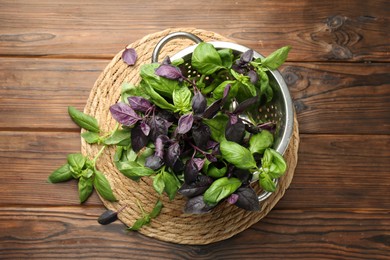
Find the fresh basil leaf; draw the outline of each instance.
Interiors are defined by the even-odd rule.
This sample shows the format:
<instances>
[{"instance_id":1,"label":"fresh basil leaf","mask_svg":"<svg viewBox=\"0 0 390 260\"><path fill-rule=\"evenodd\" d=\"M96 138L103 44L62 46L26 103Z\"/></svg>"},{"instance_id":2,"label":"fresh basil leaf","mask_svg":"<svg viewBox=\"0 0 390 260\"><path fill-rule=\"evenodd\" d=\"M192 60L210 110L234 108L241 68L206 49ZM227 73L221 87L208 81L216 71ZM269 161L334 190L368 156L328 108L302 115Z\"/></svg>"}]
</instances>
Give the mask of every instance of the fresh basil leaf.
<instances>
[{"instance_id":1,"label":"fresh basil leaf","mask_svg":"<svg viewBox=\"0 0 390 260\"><path fill-rule=\"evenodd\" d=\"M202 42L198 44L198 45L194 50L191 62L193 67L200 73L204 75L210 75L219 70L223 68L222 61L217 51L213 45L209 43Z\"/></svg>"},{"instance_id":2,"label":"fresh basil leaf","mask_svg":"<svg viewBox=\"0 0 390 260\"><path fill-rule=\"evenodd\" d=\"M153 174L154 174L154 170L150 169L150 168L142 166L142 165L136 162L130 161L126 161L128 162L118 162L116 165L119 171L127 177L134 180L138 180L140 178L144 176L149 176Z\"/></svg>"},{"instance_id":3,"label":"fresh basil leaf","mask_svg":"<svg viewBox=\"0 0 390 260\"><path fill-rule=\"evenodd\" d=\"M217 51L221 59L222 63L222 64L225 68L229 68L231 67L233 63L233 59L234 57L232 49L226 48L225 49L221 49Z\"/></svg>"},{"instance_id":4,"label":"fresh basil leaf","mask_svg":"<svg viewBox=\"0 0 390 260\"><path fill-rule=\"evenodd\" d=\"M149 214L150 218L156 218L160 213L163 207L163 205L161 201L159 200L158 200L155 205L153 209Z\"/></svg>"},{"instance_id":5,"label":"fresh basil leaf","mask_svg":"<svg viewBox=\"0 0 390 260\"><path fill-rule=\"evenodd\" d=\"M163 175L161 171L160 173L154 176L153 179L153 186L156 192L161 195L163 192L165 187L165 183L163 179Z\"/></svg>"},{"instance_id":6,"label":"fresh basil leaf","mask_svg":"<svg viewBox=\"0 0 390 260\"><path fill-rule=\"evenodd\" d=\"M237 201L235 203L236 206L246 210L253 211L259 211L260 209L260 204L258 198L258 196L254 190L249 186L245 187L241 187L234 193L238 195Z\"/></svg>"},{"instance_id":7,"label":"fresh basil leaf","mask_svg":"<svg viewBox=\"0 0 390 260\"><path fill-rule=\"evenodd\" d=\"M80 177L78 183L78 187L80 203L81 203L85 202L92 193L93 189L93 182L92 178L88 178Z\"/></svg>"},{"instance_id":8,"label":"fresh basil leaf","mask_svg":"<svg viewBox=\"0 0 390 260\"><path fill-rule=\"evenodd\" d=\"M184 208L184 213L191 214L201 214L209 212L214 206L215 205L212 206L208 205L205 203L203 195L198 195L200 196L193 197L187 200L186 204Z\"/></svg>"},{"instance_id":9,"label":"fresh basil leaf","mask_svg":"<svg viewBox=\"0 0 390 260\"><path fill-rule=\"evenodd\" d=\"M237 190L241 185L242 184L240 180L236 178L231 178L223 177L214 181L209 188L205 191L204 196L204 201L209 205L215 205L223 199L227 197Z\"/></svg>"},{"instance_id":10,"label":"fresh basil leaf","mask_svg":"<svg viewBox=\"0 0 390 260\"><path fill-rule=\"evenodd\" d=\"M191 113L187 114L186 114L180 117L178 121L178 126L176 130L178 134L184 134L190 131L192 127L194 119L193 114Z\"/></svg>"},{"instance_id":11,"label":"fresh basil leaf","mask_svg":"<svg viewBox=\"0 0 390 260\"><path fill-rule=\"evenodd\" d=\"M171 98L174 90L179 88L179 83L177 80L173 80L158 76L156 73L156 69L161 65L157 63L152 63L150 64L145 64L141 66L140 70L140 74L143 80L152 88L159 94L167 98ZM148 90L146 93L150 96L151 96Z\"/></svg>"},{"instance_id":12,"label":"fresh basil leaf","mask_svg":"<svg viewBox=\"0 0 390 260\"><path fill-rule=\"evenodd\" d=\"M69 164L66 164L57 169L48 177L48 181L52 183L55 183L67 181L73 178L72 173L69 167Z\"/></svg>"},{"instance_id":13,"label":"fresh basil leaf","mask_svg":"<svg viewBox=\"0 0 390 260\"><path fill-rule=\"evenodd\" d=\"M216 165L212 164L211 163L208 167L207 175L214 178L219 178L224 177L227 171L227 167L224 165L221 167L217 167Z\"/></svg>"},{"instance_id":14,"label":"fresh basil leaf","mask_svg":"<svg viewBox=\"0 0 390 260\"><path fill-rule=\"evenodd\" d=\"M213 93L213 97L214 99L218 99L222 98L226 87L228 84L232 85L236 83L236 80L226 80L221 83L214 89Z\"/></svg>"},{"instance_id":15,"label":"fresh basil leaf","mask_svg":"<svg viewBox=\"0 0 390 260\"><path fill-rule=\"evenodd\" d=\"M127 129L118 129L110 136L106 139L104 140L104 144L109 145L115 145L113 144L120 146L127 146L130 144L131 140L130 135L130 131Z\"/></svg>"},{"instance_id":16,"label":"fresh basil leaf","mask_svg":"<svg viewBox=\"0 0 390 260\"><path fill-rule=\"evenodd\" d=\"M248 149L234 142L224 140L220 142L220 150L223 158L234 165L238 168L243 169L247 169L256 168L256 163L252 154Z\"/></svg>"},{"instance_id":17,"label":"fresh basil leaf","mask_svg":"<svg viewBox=\"0 0 390 260\"><path fill-rule=\"evenodd\" d=\"M137 231L143 226L146 224L147 224L151 221L149 220L151 219L144 217L141 218L136 220L134 224L130 227L129 226L128 230Z\"/></svg>"},{"instance_id":18,"label":"fresh basil leaf","mask_svg":"<svg viewBox=\"0 0 390 260\"><path fill-rule=\"evenodd\" d=\"M91 144L98 143L100 139L100 137L98 133L94 132L87 131L82 133L81 132L81 137L89 144Z\"/></svg>"},{"instance_id":19,"label":"fresh basil leaf","mask_svg":"<svg viewBox=\"0 0 390 260\"><path fill-rule=\"evenodd\" d=\"M94 172L91 168L86 168L88 169L84 169L82 172L81 176L84 178L91 178L93 176Z\"/></svg>"},{"instance_id":20,"label":"fresh basil leaf","mask_svg":"<svg viewBox=\"0 0 390 260\"><path fill-rule=\"evenodd\" d=\"M136 162L137 162L141 165L145 165L146 159L154 153L154 149L148 147L144 147L143 149L138 152Z\"/></svg>"},{"instance_id":21,"label":"fresh basil leaf","mask_svg":"<svg viewBox=\"0 0 390 260\"><path fill-rule=\"evenodd\" d=\"M130 83L123 83L121 87L121 93L120 102L127 103L128 103L128 98L130 97L137 96L149 99L149 97L146 93L142 86L136 86Z\"/></svg>"},{"instance_id":22,"label":"fresh basil leaf","mask_svg":"<svg viewBox=\"0 0 390 260\"><path fill-rule=\"evenodd\" d=\"M83 128L92 132L96 132L96 133L100 132L100 129L97 121L96 118L94 118L76 109L75 107L69 106L68 109L68 113L73 121L79 126L82 128Z\"/></svg>"},{"instance_id":23,"label":"fresh basil leaf","mask_svg":"<svg viewBox=\"0 0 390 260\"><path fill-rule=\"evenodd\" d=\"M81 154L79 153L75 153L77 154L70 154L67 156L67 160L71 170L76 173L80 173L83 168L86 162L86 158Z\"/></svg>"},{"instance_id":24,"label":"fresh basil leaf","mask_svg":"<svg viewBox=\"0 0 390 260\"><path fill-rule=\"evenodd\" d=\"M276 186L272 179L269 175L265 173L261 173L259 176L259 183L262 188L266 191L270 192L274 192L276 190Z\"/></svg>"},{"instance_id":25,"label":"fresh basil leaf","mask_svg":"<svg viewBox=\"0 0 390 260\"><path fill-rule=\"evenodd\" d=\"M257 72L260 78L260 90L261 94L265 96L267 101L268 102L270 102L272 100L273 96L273 92L272 88L270 84L268 75L265 71L261 70L257 70L259 71Z\"/></svg>"},{"instance_id":26,"label":"fresh basil leaf","mask_svg":"<svg viewBox=\"0 0 390 260\"><path fill-rule=\"evenodd\" d=\"M104 174L99 171L96 170L95 172L95 176L93 184L98 193L105 199L111 201L117 201L117 200L114 195L110 185Z\"/></svg>"},{"instance_id":27,"label":"fresh basil leaf","mask_svg":"<svg viewBox=\"0 0 390 260\"><path fill-rule=\"evenodd\" d=\"M279 68L285 61L291 48L290 46L285 46L275 51L262 60L262 65L270 69L271 70L275 70Z\"/></svg>"},{"instance_id":28,"label":"fresh basil leaf","mask_svg":"<svg viewBox=\"0 0 390 260\"><path fill-rule=\"evenodd\" d=\"M267 154L273 154L269 157L272 157L272 159L271 163L269 167L268 174L273 178L278 178L282 176L285 172L287 168L287 165L282 155L281 155L275 150L271 148L269 148L265 150L265 154L266 152L268 157L269 155Z\"/></svg>"},{"instance_id":29,"label":"fresh basil leaf","mask_svg":"<svg viewBox=\"0 0 390 260\"><path fill-rule=\"evenodd\" d=\"M174 90L172 95L173 101L174 106L176 107L176 111L174 112L181 112L182 114L186 113L191 110L191 104L192 94L188 87L184 86L182 87Z\"/></svg>"},{"instance_id":30,"label":"fresh basil leaf","mask_svg":"<svg viewBox=\"0 0 390 260\"><path fill-rule=\"evenodd\" d=\"M272 147L274 140L274 138L272 133L266 130L261 131L261 132L251 136L250 140L249 141L249 149L253 155L253 153L256 153L263 154L266 148Z\"/></svg>"},{"instance_id":31,"label":"fresh basil leaf","mask_svg":"<svg viewBox=\"0 0 390 260\"><path fill-rule=\"evenodd\" d=\"M170 103L165 99L158 93L154 90L150 84L144 81L141 81L141 84L147 94L150 98L150 99L154 104L162 109L173 111L177 110L176 109L176 107Z\"/></svg>"},{"instance_id":32,"label":"fresh basil leaf","mask_svg":"<svg viewBox=\"0 0 390 260\"><path fill-rule=\"evenodd\" d=\"M114 162L119 162L121 159L123 155L124 151L124 147L120 146L119 145L116 149L115 153L113 158Z\"/></svg>"},{"instance_id":33,"label":"fresh basil leaf","mask_svg":"<svg viewBox=\"0 0 390 260\"><path fill-rule=\"evenodd\" d=\"M170 200L173 200L176 194L176 193L180 186L180 183L176 177L171 173L163 170L161 174L162 174L162 178L164 183L164 190L167 194Z\"/></svg>"},{"instance_id":34,"label":"fresh basil leaf","mask_svg":"<svg viewBox=\"0 0 390 260\"><path fill-rule=\"evenodd\" d=\"M204 123L209 126L211 132L211 136L215 141L220 142L224 139L225 130L224 125L225 127L227 123L229 118L224 114L220 114L211 119L207 119L203 118L203 123Z\"/></svg>"}]
</instances>

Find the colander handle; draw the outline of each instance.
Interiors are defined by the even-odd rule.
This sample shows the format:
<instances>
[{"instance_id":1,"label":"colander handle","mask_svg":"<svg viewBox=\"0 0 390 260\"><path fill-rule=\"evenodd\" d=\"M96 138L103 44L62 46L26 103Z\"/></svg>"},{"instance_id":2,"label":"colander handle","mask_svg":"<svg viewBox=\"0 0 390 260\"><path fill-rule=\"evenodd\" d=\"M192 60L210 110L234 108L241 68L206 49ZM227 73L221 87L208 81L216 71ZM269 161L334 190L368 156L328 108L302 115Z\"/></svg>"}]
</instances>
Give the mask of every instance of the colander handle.
<instances>
[{"instance_id":1,"label":"colander handle","mask_svg":"<svg viewBox=\"0 0 390 260\"><path fill-rule=\"evenodd\" d=\"M174 32L176 33L172 33L166 36L159 41L153 51L152 56L152 63L158 62L158 57L161 50L165 44L174 39L179 38L187 38L197 43L204 42L199 37L193 34L186 32Z\"/></svg>"}]
</instances>

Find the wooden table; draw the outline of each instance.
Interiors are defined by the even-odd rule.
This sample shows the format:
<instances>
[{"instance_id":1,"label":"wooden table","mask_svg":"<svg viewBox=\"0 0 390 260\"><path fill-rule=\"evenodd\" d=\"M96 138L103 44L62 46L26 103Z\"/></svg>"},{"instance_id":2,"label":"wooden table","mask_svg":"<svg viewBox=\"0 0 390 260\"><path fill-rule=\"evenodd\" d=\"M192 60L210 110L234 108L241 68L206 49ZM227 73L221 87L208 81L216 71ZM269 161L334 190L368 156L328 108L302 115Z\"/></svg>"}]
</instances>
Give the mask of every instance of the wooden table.
<instances>
[{"instance_id":1,"label":"wooden table","mask_svg":"<svg viewBox=\"0 0 390 260\"><path fill-rule=\"evenodd\" d=\"M0 259L80 258L233 259L267 258L278 259L390 259L390 5L389 1L275 1L227 0L205 1L79 1L30 1L0 0ZM293 47L288 60L281 70L291 91L300 124L300 142L299 160L292 185L283 198L268 216L245 231L228 240L204 246L187 246L161 242L136 233L128 233L120 222L107 226L100 226L95 219L105 210L95 193L83 206L78 204L76 181L54 185L46 182L48 174L65 162L67 154L81 151L79 130L67 115L67 106L72 105L82 110L94 82L113 56L128 44L149 34L171 27L193 27L213 31L267 55L278 47L289 44Z\"/></svg>"}]
</instances>

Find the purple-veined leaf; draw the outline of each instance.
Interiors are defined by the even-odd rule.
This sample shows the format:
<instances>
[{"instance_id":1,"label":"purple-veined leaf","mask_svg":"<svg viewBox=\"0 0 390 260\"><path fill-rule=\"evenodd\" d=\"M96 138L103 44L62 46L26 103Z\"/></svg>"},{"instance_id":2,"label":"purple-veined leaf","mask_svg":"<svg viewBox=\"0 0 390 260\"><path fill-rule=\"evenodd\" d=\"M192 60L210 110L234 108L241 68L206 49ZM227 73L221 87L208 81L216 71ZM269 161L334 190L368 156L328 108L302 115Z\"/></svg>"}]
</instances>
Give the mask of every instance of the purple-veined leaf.
<instances>
[{"instance_id":1,"label":"purple-veined leaf","mask_svg":"<svg viewBox=\"0 0 390 260\"><path fill-rule=\"evenodd\" d=\"M170 65L171 64L171 60L169 56L166 56L162 62L161 63L161 64Z\"/></svg>"},{"instance_id":2,"label":"purple-veined leaf","mask_svg":"<svg viewBox=\"0 0 390 260\"><path fill-rule=\"evenodd\" d=\"M237 118L236 123L234 124L231 123L231 120L229 120L226 126L225 131L225 136L226 140L241 144L245 135L245 125L240 118Z\"/></svg>"},{"instance_id":3,"label":"purple-veined leaf","mask_svg":"<svg viewBox=\"0 0 390 260\"><path fill-rule=\"evenodd\" d=\"M179 158L178 158L172 167L172 171L177 174L180 173L182 173L184 170L185 166L181 159Z\"/></svg>"},{"instance_id":4,"label":"purple-veined leaf","mask_svg":"<svg viewBox=\"0 0 390 260\"><path fill-rule=\"evenodd\" d=\"M250 181L252 177L252 173L249 171L245 169L241 169L234 167L234 169L232 171L232 175L239 179L240 179L243 184L249 184Z\"/></svg>"},{"instance_id":5,"label":"purple-veined leaf","mask_svg":"<svg viewBox=\"0 0 390 260\"><path fill-rule=\"evenodd\" d=\"M145 112L153 106L148 100L142 97L136 96L132 96L128 98L128 101L130 106L133 110L145 113Z\"/></svg>"},{"instance_id":6,"label":"purple-veined leaf","mask_svg":"<svg viewBox=\"0 0 390 260\"><path fill-rule=\"evenodd\" d=\"M236 114L233 114L229 115L229 121L231 125L232 123L232 125L237 123L238 121L238 116Z\"/></svg>"},{"instance_id":7,"label":"purple-veined leaf","mask_svg":"<svg viewBox=\"0 0 390 260\"><path fill-rule=\"evenodd\" d=\"M204 112L207 106L207 101L204 95L199 91L197 91L194 96L193 95L191 106L192 104L192 109L195 114L200 114Z\"/></svg>"},{"instance_id":8,"label":"purple-veined leaf","mask_svg":"<svg viewBox=\"0 0 390 260\"><path fill-rule=\"evenodd\" d=\"M209 119L213 118L218 112L220 110L221 106L221 99L215 101L204 111L203 116L204 118Z\"/></svg>"},{"instance_id":9,"label":"purple-veined leaf","mask_svg":"<svg viewBox=\"0 0 390 260\"><path fill-rule=\"evenodd\" d=\"M235 204L236 206L244 209L250 211L258 211L260 210L260 206L256 192L249 186L245 187L241 187L235 192L238 197L238 198Z\"/></svg>"},{"instance_id":10,"label":"purple-veined leaf","mask_svg":"<svg viewBox=\"0 0 390 260\"><path fill-rule=\"evenodd\" d=\"M250 50L245 51L241 56L239 60L237 60L237 65L241 66L242 67L246 66L248 63L252 61L254 53L252 49L248 49Z\"/></svg>"},{"instance_id":11,"label":"purple-veined leaf","mask_svg":"<svg viewBox=\"0 0 390 260\"><path fill-rule=\"evenodd\" d=\"M138 122L141 118L130 106L124 103L120 102L116 104L115 104L110 107L110 111L114 119L120 123L121 124L127 126L131 126Z\"/></svg>"},{"instance_id":12,"label":"purple-veined leaf","mask_svg":"<svg viewBox=\"0 0 390 260\"><path fill-rule=\"evenodd\" d=\"M199 125L194 125L194 127L192 129L192 136L196 146L203 150L207 150L208 140L209 142L211 135L210 127L204 124L197 124Z\"/></svg>"},{"instance_id":13,"label":"purple-veined leaf","mask_svg":"<svg viewBox=\"0 0 390 260\"><path fill-rule=\"evenodd\" d=\"M141 128L141 127L138 123L136 126L131 129L131 141L132 149L136 152L140 151L142 148L146 146L149 140L149 137L145 135Z\"/></svg>"},{"instance_id":14,"label":"purple-veined leaf","mask_svg":"<svg viewBox=\"0 0 390 260\"><path fill-rule=\"evenodd\" d=\"M213 180L211 177L203 175L199 175L196 181L190 184L183 183L181 187L178 191L180 194L189 198L200 195L205 191L206 191L208 187L212 184Z\"/></svg>"},{"instance_id":15,"label":"purple-veined leaf","mask_svg":"<svg viewBox=\"0 0 390 260\"><path fill-rule=\"evenodd\" d=\"M164 149L165 143L170 139L165 135L160 135L156 138L155 145L155 155L161 158L163 158L164 154Z\"/></svg>"},{"instance_id":16,"label":"purple-veined leaf","mask_svg":"<svg viewBox=\"0 0 390 260\"><path fill-rule=\"evenodd\" d=\"M183 78L182 72L181 72L179 68L169 64L162 64L155 70L156 75L169 79L173 79L172 80Z\"/></svg>"},{"instance_id":17,"label":"purple-veined leaf","mask_svg":"<svg viewBox=\"0 0 390 260\"><path fill-rule=\"evenodd\" d=\"M141 122L140 125L142 132L147 136L149 135L150 131L150 126L144 122Z\"/></svg>"},{"instance_id":18,"label":"purple-veined leaf","mask_svg":"<svg viewBox=\"0 0 390 260\"><path fill-rule=\"evenodd\" d=\"M166 165L172 168L174 166L180 155L180 146L178 142L175 142L169 146L165 154L164 159Z\"/></svg>"},{"instance_id":19,"label":"purple-veined leaf","mask_svg":"<svg viewBox=\"0 0 390 260\"><path fill-rule=\"evenodd\" d=\"M257 71L251 70L249 72L248 70L247 76L249 76L250 82L255 85L259 80L259 77L257 73L255 72Z\"/></svg>"},{"instance_id":20,"label":"purple-veined leaf","mask_svg":"<svg viewBox=\"0 0 390 260\"><path fill-rule=\"evenodd\" d=\"M122 58L125 63L129 65L133 65L135 64L138 57L137 53L136 53L135 49L131 48L127 48L123 51L122 55Z\"/></svg>"},{"instance_id":21,"label":"purple-veined leaf","mask_svg":"<svg viewBox=\"0 0 390 260\"><path fill-rule=\"evenodd\" d=\"M163 159L159 157L154 154L146 158L145 162L145 166L150 168L154 170L156 170L160 168L164 163Z\"/></svg>"},{"instance_id":22,"label":"purple-veined leaf","mask_svg":"<svg viewBox=\"0 0 390 260\"><path fill-rule=\"evenodd\" d=\"M239 197L240 196L234 193L232 194L227 198L227 202L230 204L235 204L237 201Z\"/></svg>"},{"instance_id":23,"label":"purple-veined leaf","mask_svg":"<svg viewBox=\"0 0 390 260\"><path fill-rule=\"evenodd\" d=\"M184 172L184 179L185 183L189 184L195 181L196 181L199 171L199 170L193 158L191 158L186 162Z\"/></svg>"},{"instance_id":24,"label":"purple-veined leaf","mask_svg":"<svg viewBox=\"0 0 390 260\"><path fill-rule=\"evenodd\" d=\"M168 130L172 123L158 116L153 116L147 122L151 129L150 131L150 135L149 135L152 140L155 141L158 136L161 135L168 135Z\"/></svg>"},{"instance_id":25,"label":"purple-veined leaf","mask_svg":"<svg viewBox=\"0 0 390 260\"><path fill-rule=\"evenodd\" d=\"M221 105L222 107L225 103L228 97L229 91L230 93L231 85L232 84L227 84L225 87L223 94L223 96L221 101Z\"/></svg>"},{"instance_id":26,"label":"purple-veined leaf","mask_svg":"<svg viewBox=\"0 0 390 260\"><path fill-rule=\"evenodd\" d=\"M240 114L244 112L246 110L251 106L255 104L260 100L259 96L256 96L249 98L240 103L233 112L233 114Z\"/></svg>"},{"instance_id":27,"label":"purple-veined leaf","mask_svg":"<svg viewBox=\"0 0 390 260\"><path fill-rule=\"evenodd\" d=\"M203 167L205 162L205 158L193 158L194 163L195 163L198 170L199 172Z\"/></svg>"},{"instance_id":28,"label":"purple-veined leaf","mask_svg":"<svg viewBox=\"0 0 390 260\"><path fill-rule=\"evenodd\" d=\"M186 204L184 208L184 212L190 214L200 214L209 212L214 206L210 206L205 203L204 200L203 195L200 195L189 199Z\"/></svg>"},{"instance_id":29,"label":"purple-veined leaf","mask_svg":"<svg viewBox=\"0 0 390 260\"><path fill-rule=\"evenodd\" d=\"M178 122L178 126L176 130L178 134L184 134L191 130L193 123L194 120L192 112L188 114L184 115L179 118Z\"/></svg>"}]
</instances>

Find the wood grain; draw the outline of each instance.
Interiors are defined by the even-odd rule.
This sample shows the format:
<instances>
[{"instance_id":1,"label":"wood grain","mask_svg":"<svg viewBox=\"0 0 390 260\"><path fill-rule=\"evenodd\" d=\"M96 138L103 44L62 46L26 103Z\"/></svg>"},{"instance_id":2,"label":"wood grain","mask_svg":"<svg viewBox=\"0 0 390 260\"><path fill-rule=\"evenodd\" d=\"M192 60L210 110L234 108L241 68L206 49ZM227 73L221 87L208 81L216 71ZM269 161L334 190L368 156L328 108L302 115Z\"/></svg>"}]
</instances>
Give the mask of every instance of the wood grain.
<instances>
[{"instance_id":1,"label":"wood grain","mask_svg":"<svg viewBox=\"0 0 390 260\"><path fill-rule=\"evenodd\" d=\"M298 158L299 162L291 186L277 206L278 209L326 208L369 208L382 209L390 207L390 177L387 172L390 167L389 156L390 136L386 135L367 136L353 135L301 135L301 140ZM35 132L0 132L0 165L2 165L2 182L0 182L0 205L11 205L15 204L32 205L78 205L76 182L72 181L68 183L50 184L46 181L49 174L57 168L66 163L66 154L80 151L80 138L78 133ZM88 205L101 205L99 199L95 195L88 200Z\"/></svg>"},{"instance_id":2,"label":"wood grain","mask_svg":"<svg viewBox=\"0 0 390 260\"><path fill-rule=\"evenodd\" d=\"M360 64L309 63L287 63L281 70L284 77L289 86L298 116L301 133L390 134L390 72L390 63ZM83 110L93 84L109 61L101 60L59 59L29 59L27 65L25 59L17 58L0 58L0 129L8 130L33 129L65 129L69 131L75 131L76 127L67 114L67 106L71 105Z\"/></svg>"},{"instance_id":3,"label":"wood grain","mask_svg":"<svg viewBox=\"0 0 390 260\"><path fill-rule=\"evenodd\" d=\"M134 232L127 233L124 225L118 222L107 226L100 226L95 219L105 210L100 207L53 207L47 208L35 207L31 208L9 207L0 207L0 258L5 259L27 258L32 259L54 258L103 259L101 258L150 259L253 259L263 258L282 259L287 257L291 259L301 259L307 257L321 259L360 259L364 258L379 259L388 259L390 255L388 248L390 240L390 220L388 211L371 211L315 210L274 210L264 219L245 231L228 240L204 246L185 246L172 244L151 239Z\"/></svg>"},{"instance_id":4,"label":"wood grain","mask_svg":"<svg viewBox=\"0 0 390 260\"><path fill-rule=\"evenodd\" d=\"M267 55L277 48L286 45L294 46L288 60L301 61L335 60L348 61L390 61L389 46L390 31L388 30L390 5L388 1L378 0L366 2L342 1L333 2L325 1L306 2L298 1L279 1L259 2L247 0L237 2L232 0L204 1L187 1L179 4L175 1L131 1L117 1L113 4L109 2L96 1L72 1L60 2L37 1L33 2L2 0L0 12L1 29L0 38L0 55L6 56L13 55L18 56L87 57L112 58L114 54L128 44L148 34L172 27L192 27L214 31L249 47L254 48Z\"/></svg>"}]
</instances>

